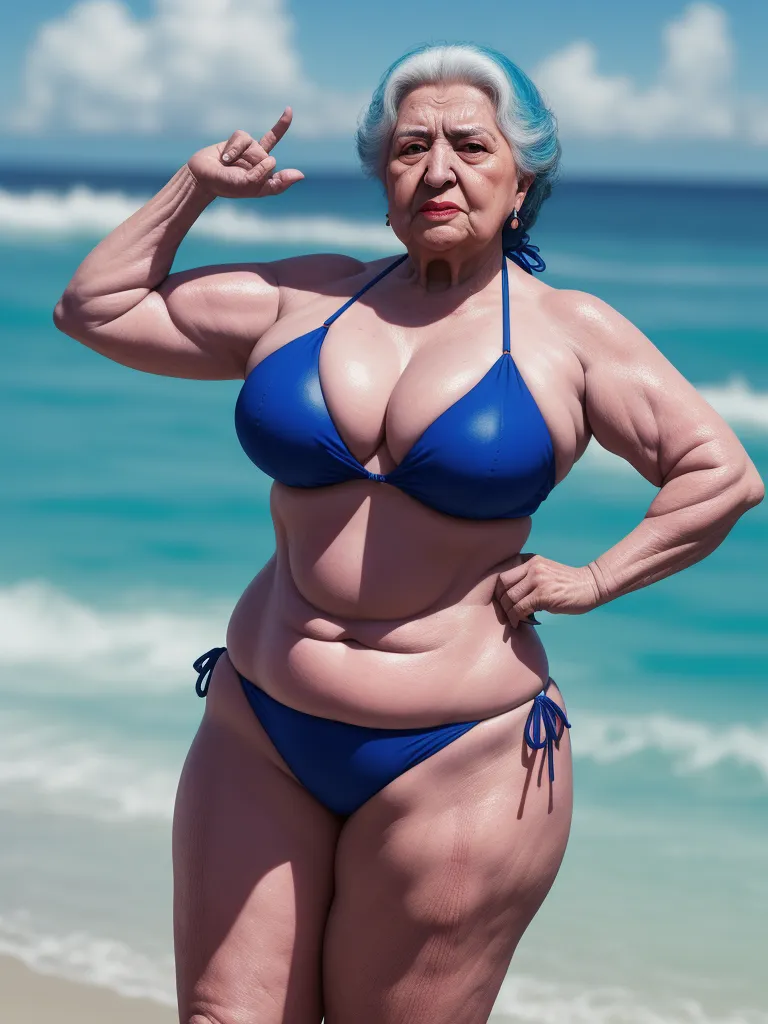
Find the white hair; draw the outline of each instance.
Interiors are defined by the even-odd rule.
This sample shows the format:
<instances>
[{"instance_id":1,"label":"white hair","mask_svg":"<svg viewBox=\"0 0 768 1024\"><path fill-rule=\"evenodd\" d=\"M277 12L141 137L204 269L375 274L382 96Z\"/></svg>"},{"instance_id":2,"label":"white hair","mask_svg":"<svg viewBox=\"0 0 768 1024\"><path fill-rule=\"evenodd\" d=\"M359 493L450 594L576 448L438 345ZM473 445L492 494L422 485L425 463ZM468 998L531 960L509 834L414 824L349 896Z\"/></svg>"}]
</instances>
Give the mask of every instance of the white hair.
<instances>
[{"instance_id":1,"label":"white hair","mask_svg":"<svg viewBox=\"0 0 768 1024\"><path fill-rule=\"evenodd\" d=\"M470 43L421 46L395 61L382 77L369 105L361 117L356 138L358 153L365 173L383 181L388 152L402 100L412 90L423 85L453 82L463 82L481 89L492 101L498 126L512 150L519 170L535 179L523 208L526 225L532 224L543 201L550 192L558 169L560 152L554 115L547 107L535 85L521 69L499 52Z\"/></svg>"}]
</instances>

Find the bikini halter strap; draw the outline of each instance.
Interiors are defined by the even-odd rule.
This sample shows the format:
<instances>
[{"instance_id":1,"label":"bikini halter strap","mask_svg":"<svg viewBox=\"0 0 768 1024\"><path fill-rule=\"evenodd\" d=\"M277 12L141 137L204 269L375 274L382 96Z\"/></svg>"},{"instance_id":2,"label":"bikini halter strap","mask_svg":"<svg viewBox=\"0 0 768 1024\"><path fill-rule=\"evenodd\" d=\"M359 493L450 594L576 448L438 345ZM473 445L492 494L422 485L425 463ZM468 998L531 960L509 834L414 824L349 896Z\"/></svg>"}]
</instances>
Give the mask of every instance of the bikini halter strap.
<instances>
[{"instance_id":1,"label":"bikini halter strap","mask_svg":"<svg viewBox=\"0 0 768 1024\"><path fill-rule=\"evenodd\" d=\"M539 247L530 244L529 234L522 235L515 247L504 249L502 255L502 288L503 310L503 350L504 354L510 354L509 294L507 258L509 258L529 274L540 273L546 269L546 265L539 254Z\"/></svg>"},{"instance_id":2,"label":"bikini halter strap","mask_svg":"<svg viewBox=\"0 0 768 1024\"><path fill-rule=\"evenodd\" d=\"M387 267L366 284L332 315L324 321L323 326L328 327L360 297L380 280L401 264L404 260L408 258L408 253L405 253L394 262Z\"/></svg>"}]
</instances>

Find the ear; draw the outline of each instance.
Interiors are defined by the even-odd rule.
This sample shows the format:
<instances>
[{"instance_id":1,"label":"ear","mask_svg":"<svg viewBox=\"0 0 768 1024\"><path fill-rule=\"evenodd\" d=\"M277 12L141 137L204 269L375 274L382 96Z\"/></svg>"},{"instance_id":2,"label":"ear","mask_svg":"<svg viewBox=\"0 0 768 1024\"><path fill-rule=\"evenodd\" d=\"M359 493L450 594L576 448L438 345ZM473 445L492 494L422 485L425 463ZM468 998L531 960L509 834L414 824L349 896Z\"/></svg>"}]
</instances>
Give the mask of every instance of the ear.
<instances>
[{"instance_id":1,"label":"ear","mask_svg":"<svg viewBox=\"0 0 768 1024\"><path fill-rule=\"evenodd\" d=\"M528 191L533 183L535 176L529 173L521 173L518 179L518 190L515 197L515 206L518 210L521 208L526 197Z\"/></svg>"}]
</instances>

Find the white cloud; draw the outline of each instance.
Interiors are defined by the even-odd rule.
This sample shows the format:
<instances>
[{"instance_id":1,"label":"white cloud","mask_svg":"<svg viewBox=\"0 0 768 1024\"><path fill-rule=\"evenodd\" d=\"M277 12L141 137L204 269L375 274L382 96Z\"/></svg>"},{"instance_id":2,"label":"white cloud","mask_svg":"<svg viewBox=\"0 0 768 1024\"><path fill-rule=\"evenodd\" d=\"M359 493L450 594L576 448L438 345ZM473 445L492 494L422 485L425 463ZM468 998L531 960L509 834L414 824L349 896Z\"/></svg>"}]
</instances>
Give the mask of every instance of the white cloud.
<instances>
[{"instance_id":1,"label":"white cloud","mask_svg":"<svg viewBox=\"0 0 768 1024\"><path fill-rule=\"evenodd\" d=\"M215 132L228 134L237 127L262 131L273 123L285 105L295 106L294 134L310 136L351 131L366 97L324 90L305 76L293 39L293 23L282 0L157 0L153 15L140 21L123 0L80 0L61 17L41 25L26 57L23 102L13 117L13 127L34 133L50 128L87 132Z\"/></svg>"},{"instance_id":2,"label":"white cloud","mask_svg":"<svg viewBox=\"0 0 768 1024\"><path fill-rule=\"evenodd\" d=\"M50 129L88 133L123 132L228 135L236 126L262 132L289 103L295 108L294 136L349 135L369 95L326 90L308 78L294 40L294 25L285 0L156 0L152 16L139 20L124 0L79 0L64 15L41 25L26 56L22 102L9 121L15 129L37 134ZM643 88L628 75L602 73L597 50L590 41L577 40L542 61L532 74L551 102L566 136L741 140L768 146L768 98L738 96L734 84L734 49L725 10L711 2L693 2L662 29L662 62L655 81Z\"/></svg>"},{"instance_id":3,"label":"white cloud","mask_svg":"<svg viewBox=\"0 0 768 1024\"><path fill-rule=\"evenodd\" d=\"M532 75L554 109L564 134L587 137L625 137L647 140L667 138L724 140L741 138L757 143L768 142L768 107L738 96L733 83L734 51L727 18L723 9L709 2L691 3L677 19L665 25L662 31L663 60L655 82L643 89L625 74L609 75L599 71L597 50L589 41L576 41L542 61Z\"/></svg>"}]
</instances>

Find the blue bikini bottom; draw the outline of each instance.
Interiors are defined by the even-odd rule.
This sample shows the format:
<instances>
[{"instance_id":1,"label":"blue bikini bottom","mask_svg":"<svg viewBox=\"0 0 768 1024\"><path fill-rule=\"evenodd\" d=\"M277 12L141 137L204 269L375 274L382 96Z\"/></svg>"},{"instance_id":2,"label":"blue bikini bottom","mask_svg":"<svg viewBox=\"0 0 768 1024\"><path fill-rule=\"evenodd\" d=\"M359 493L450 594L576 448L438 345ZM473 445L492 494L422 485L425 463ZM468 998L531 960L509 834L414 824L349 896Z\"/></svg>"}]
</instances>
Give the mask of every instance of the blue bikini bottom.
<instances>
[{"instance_id":1,"label":"blue bikini bottom","mask_svg":"<svg viewBox=\"0 0 768 1024\"><path fill-rule=\"evenodd\" d=\"M424 728L388 729L365 727L308 714L283 704L238 673L246 697L267 735L294 775L314 797L335 814L349 816L389 783L409 769L446 746L483 720L452 723ZM525 727L525 739L531 750L546 749L550 782L554 780L553 747L557 746L563 728L570 728L570 723L560 707L543 690L534 699ZM211 649L195 661L193 667L198 673L196 692L205 698L215 664L226 648Z\"/></svg>"}]
</instances>

